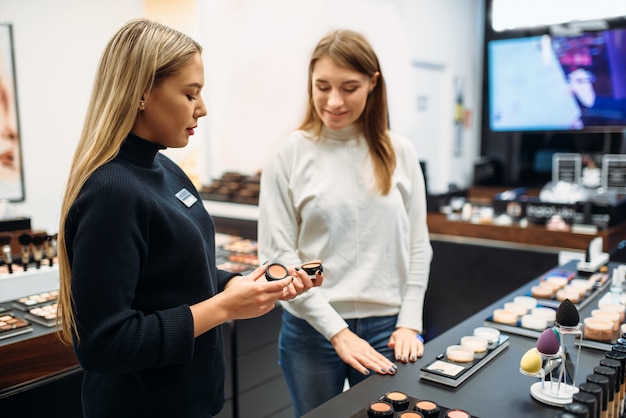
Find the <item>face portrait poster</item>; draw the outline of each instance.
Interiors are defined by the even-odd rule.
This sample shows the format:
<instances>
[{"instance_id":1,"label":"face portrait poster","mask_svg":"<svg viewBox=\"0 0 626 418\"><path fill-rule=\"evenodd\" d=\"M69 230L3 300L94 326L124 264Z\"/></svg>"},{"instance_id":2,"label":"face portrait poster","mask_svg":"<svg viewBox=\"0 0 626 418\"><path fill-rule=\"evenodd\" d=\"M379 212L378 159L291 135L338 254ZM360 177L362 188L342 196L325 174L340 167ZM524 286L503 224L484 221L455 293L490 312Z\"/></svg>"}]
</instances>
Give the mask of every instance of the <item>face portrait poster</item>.
<instances>
[{"instance_id":1,"label":"face portrait poster","mask_svg":"<svg viewBox=\"0 0 626 418\"><path fill-rule=\"evenodd\" d=\"M24 200L24 188L19 125L18 120L18 108L13 47L12 24L0 21L0 200L4 199L15 202Z\"/></svg>"}]
</instances>

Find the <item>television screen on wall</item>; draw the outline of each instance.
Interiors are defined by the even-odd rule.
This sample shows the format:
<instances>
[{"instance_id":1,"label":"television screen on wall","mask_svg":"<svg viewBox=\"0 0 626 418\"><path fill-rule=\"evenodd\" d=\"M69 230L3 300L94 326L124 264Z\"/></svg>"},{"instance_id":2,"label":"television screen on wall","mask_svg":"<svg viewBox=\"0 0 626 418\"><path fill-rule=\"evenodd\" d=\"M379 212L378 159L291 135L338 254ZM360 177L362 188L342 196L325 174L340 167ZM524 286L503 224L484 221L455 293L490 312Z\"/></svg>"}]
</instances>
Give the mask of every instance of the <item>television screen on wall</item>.
<instances>
[{"instance_id":1,"label":"television screen on wall","mask_svg":"<svg viewBox=\"0 0 626 418\"><path fill-rule=\"evenodd\" d=\"M593 131L623 131L626 127L626 28L615 28L567 36L542 35L490 40L487 45L487 83L489 110L489 127L492 132Z\"/></svg>"}]
</instances>

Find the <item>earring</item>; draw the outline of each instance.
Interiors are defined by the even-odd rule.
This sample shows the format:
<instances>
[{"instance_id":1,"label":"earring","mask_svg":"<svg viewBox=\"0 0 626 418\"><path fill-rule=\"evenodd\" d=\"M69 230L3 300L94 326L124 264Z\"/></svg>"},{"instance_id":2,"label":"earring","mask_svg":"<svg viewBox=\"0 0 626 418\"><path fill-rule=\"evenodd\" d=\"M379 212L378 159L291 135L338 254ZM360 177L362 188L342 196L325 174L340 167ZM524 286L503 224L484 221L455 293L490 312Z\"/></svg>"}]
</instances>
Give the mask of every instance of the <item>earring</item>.
<instances>
[{"instance_id":1,"label":"earring","mask_svg":"<svg viewBox=\"0 0 626 418\"><path fill-rule=\"evenodd\" d=\"M142 99L142 102L141 100L139 106L142 110L145 106L145 103Z\"/></svg>"}]
</instances>

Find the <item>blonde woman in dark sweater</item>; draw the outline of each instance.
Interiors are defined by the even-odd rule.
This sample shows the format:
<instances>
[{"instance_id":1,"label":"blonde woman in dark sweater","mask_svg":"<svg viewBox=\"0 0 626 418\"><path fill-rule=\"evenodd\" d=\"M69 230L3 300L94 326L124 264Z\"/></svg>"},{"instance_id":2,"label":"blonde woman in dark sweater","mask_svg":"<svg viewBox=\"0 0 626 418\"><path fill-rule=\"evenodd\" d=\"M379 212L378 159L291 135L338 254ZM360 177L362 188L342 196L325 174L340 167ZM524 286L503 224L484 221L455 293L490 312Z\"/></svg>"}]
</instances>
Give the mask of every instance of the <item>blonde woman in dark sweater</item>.
<instances>
[{"instance_id":1,"label":"blonde woman in dark sweater","mask_svg":"<svg viewBox=\"0 0 626 418\"><path fill-rule=\"evenodd\" d=\"M159 151L169 147L184 147L206 111L201 94L204 82L204 70L200 46L186 35L149 20L139 19L128 22L118 31L106 47L96 78L82 134L75 155L62 207L59 241L60 284L59 317L62 321L61 338L73 344L78 359L85 372L82 392L84 417L211 417L223 407L224 358L220 325L229 320L260 316L271 310L278 300L288 300L313 286L307 275L290 268L290 277L270 283L263 278L263 265L244 277L216 268L214 223L202 204L199 194L183 171Z\"/></svg>"}]
</instances>

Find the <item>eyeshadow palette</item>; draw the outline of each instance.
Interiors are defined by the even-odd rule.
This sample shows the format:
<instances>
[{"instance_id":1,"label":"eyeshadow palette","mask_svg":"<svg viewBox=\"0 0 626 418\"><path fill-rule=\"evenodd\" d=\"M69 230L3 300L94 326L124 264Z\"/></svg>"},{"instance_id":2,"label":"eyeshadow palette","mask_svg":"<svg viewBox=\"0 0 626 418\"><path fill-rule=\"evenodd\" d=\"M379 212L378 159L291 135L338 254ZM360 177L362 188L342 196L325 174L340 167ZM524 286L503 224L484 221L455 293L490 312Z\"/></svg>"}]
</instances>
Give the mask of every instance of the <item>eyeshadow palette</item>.
<instances>
[{"instance_id":1,"label":"eyeshadow palette","mask_svg":"<svg viewBox=\"0 0 626 418\"><path fill-rule=\"evenodd\" d=\"M432 381L453 387L457 387L479 370L506 348L508 348L510 336L500 334L497 339L489 343L484 352L471 352L467 353L463 343L456 346L450 346L447 351L436 356L435 360L429 363L421 368L420 377L423 379Z\"/></svg>"},{"instance_id":2,"label":"eyeshadow palette","mask_svg":"<svg viewBox=\"0 0 626 418\"><path fill-rule=\"evenodd\" d=\"M395 418L420 418L424 417L433 418L443 418L447 417L458 418L480 418L467 411L451 407L445 407L432 400L428 400L418 399L407 395L400 391L393 391L381 396L379 399L373 401L357 412L348 418L356 418L384 417Z\"/></svg>"},{"instance_id":3,"label":"eyeshadow palette","mask_svg":"<svg viewBox=\"0 0 626 418\"><path fill-rule=\"evenodd\" d=\"M34 308L39 307L50 304L57 301L58 297L58 290L53 290L51 291L43 292L41 293L23 297L13 301L12 305L13 307L22 311L27 311Z\"/></svg>"},{"instance_id":4,"label":"eyeshadow palette","mask_svg":"<svg viewBox=\"0 0 626 418\"><path fill-rule=\"evenodd\" d=\"M23 334L34 331L29 321L16 317L13 315L2 315L0 318L0 340L3 339Z\"/></svg>"},{"instance_id":5,"label":"eyeshadow palette","mask_svg":"<svg viewBox=\"0 0 626 418\"><path fill-rule=\"evenodd\" d=\"M57 303L41 306L30 310L24 314L25 318L31 321L47 327L52 327L56 326L56 319Z\"/></svg>"}]
</instances>

